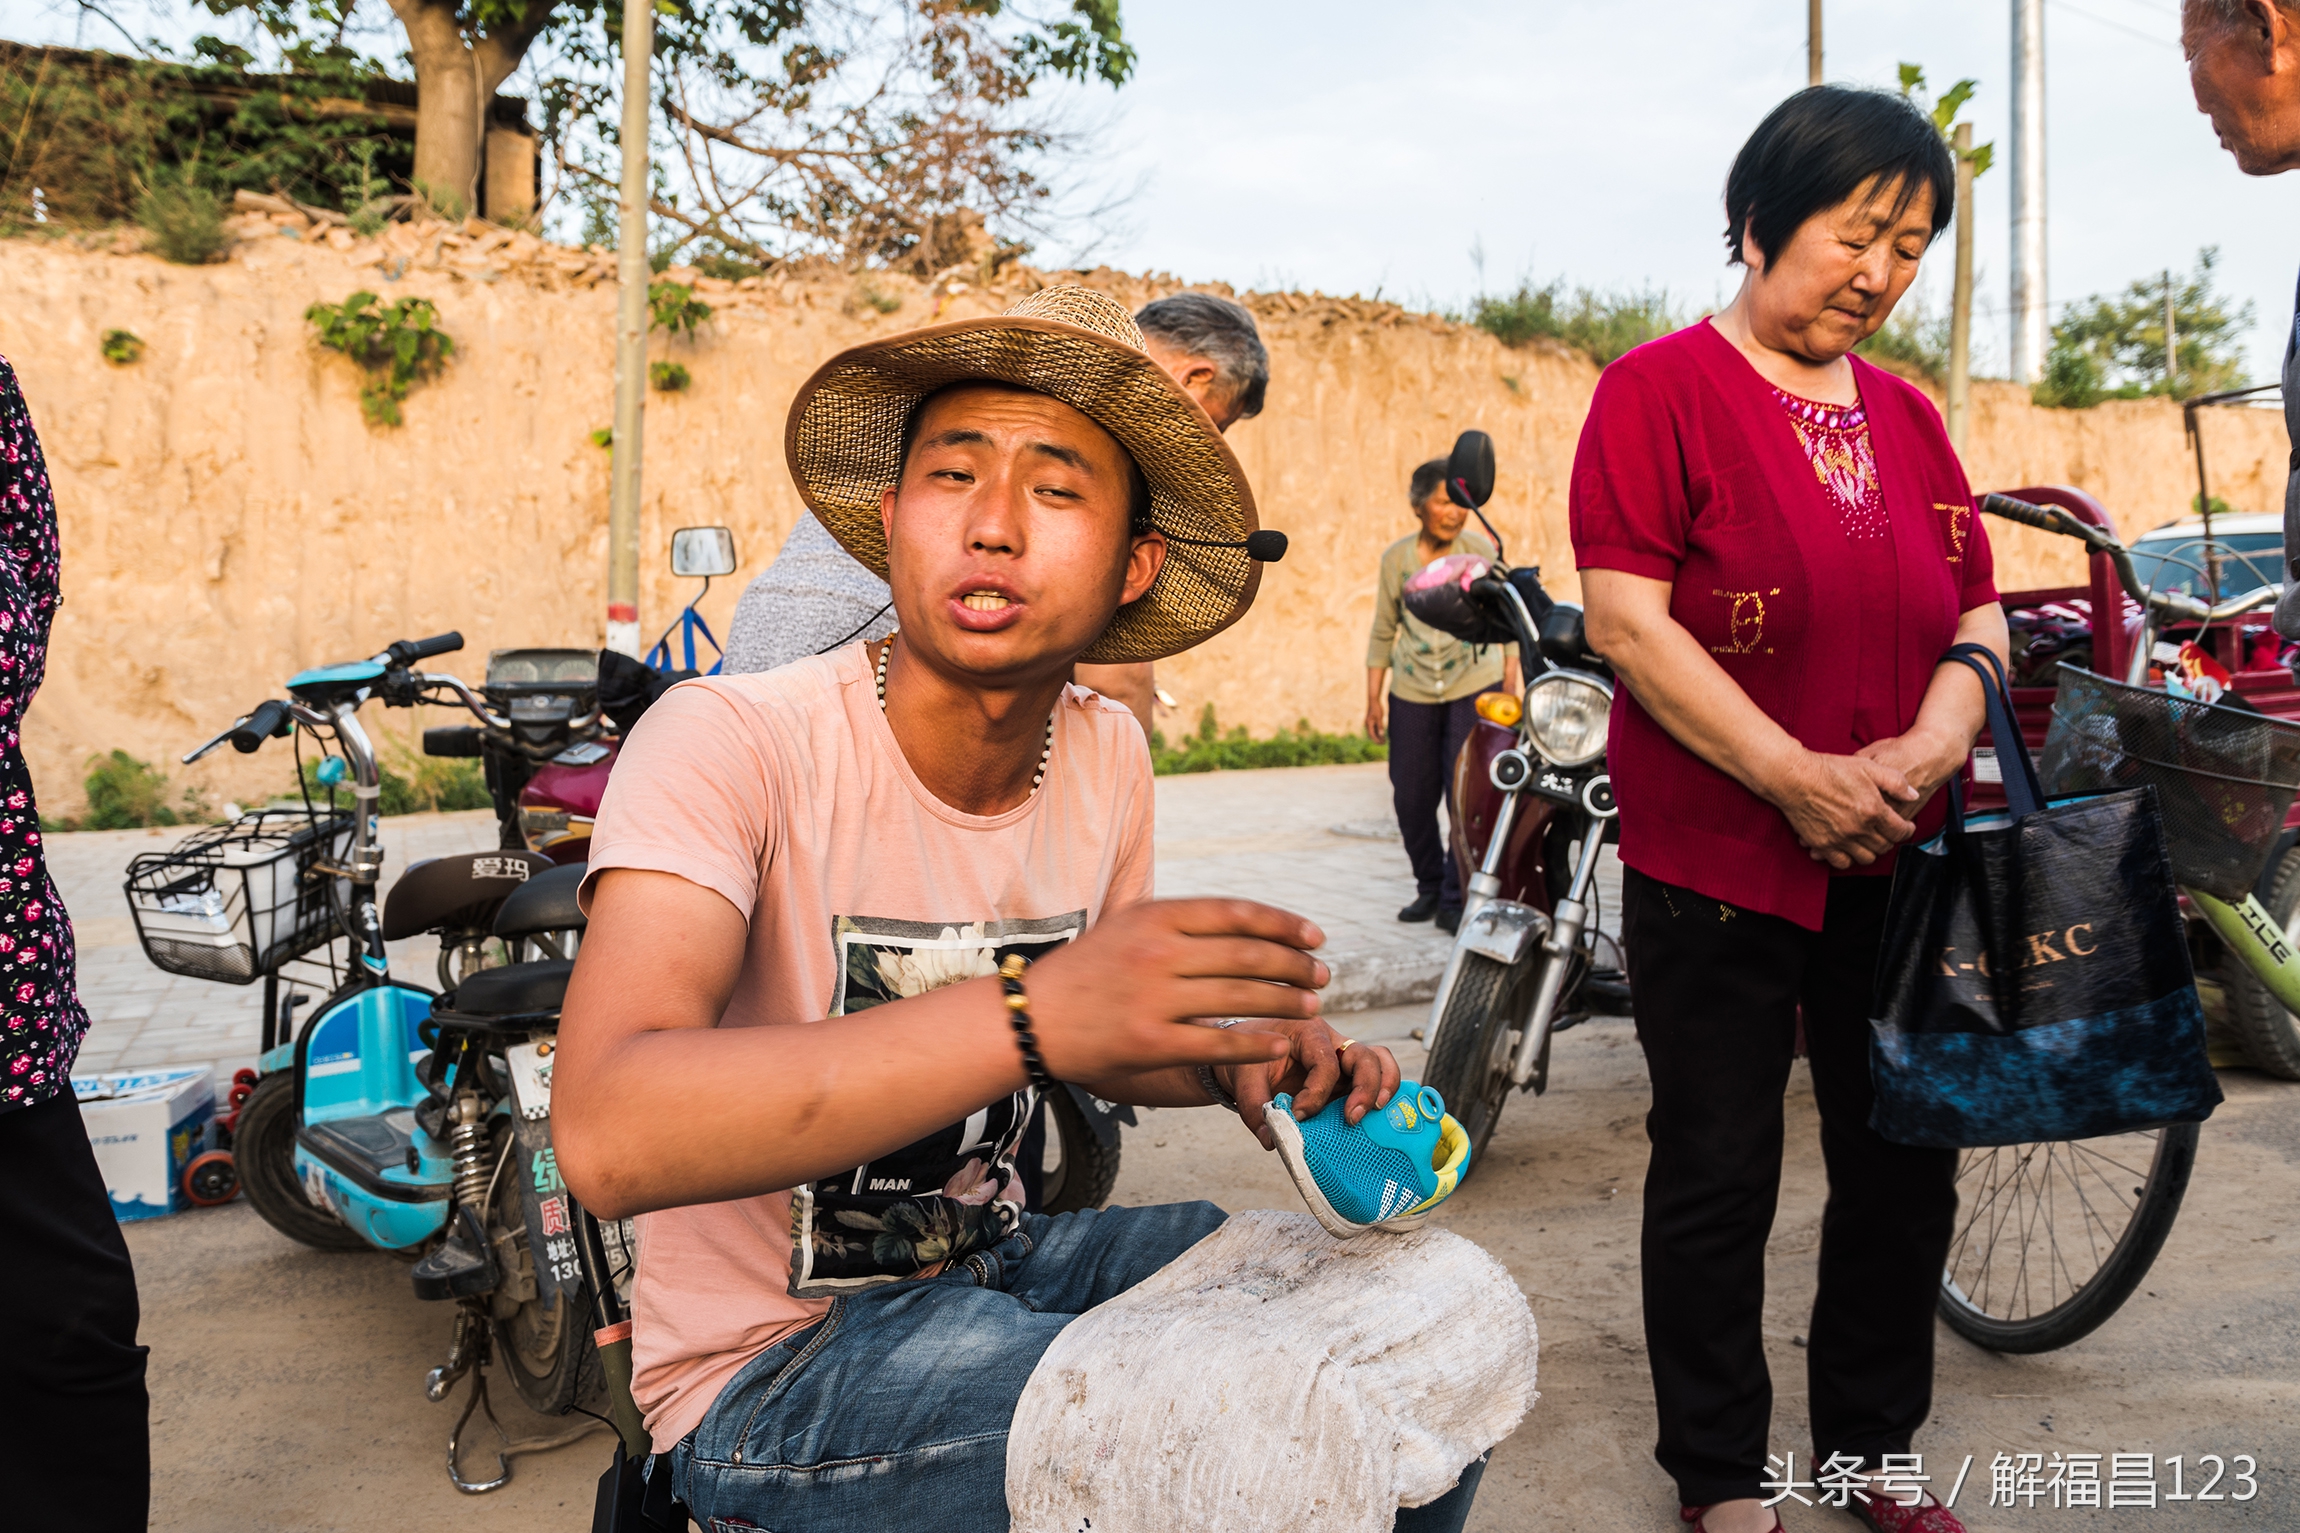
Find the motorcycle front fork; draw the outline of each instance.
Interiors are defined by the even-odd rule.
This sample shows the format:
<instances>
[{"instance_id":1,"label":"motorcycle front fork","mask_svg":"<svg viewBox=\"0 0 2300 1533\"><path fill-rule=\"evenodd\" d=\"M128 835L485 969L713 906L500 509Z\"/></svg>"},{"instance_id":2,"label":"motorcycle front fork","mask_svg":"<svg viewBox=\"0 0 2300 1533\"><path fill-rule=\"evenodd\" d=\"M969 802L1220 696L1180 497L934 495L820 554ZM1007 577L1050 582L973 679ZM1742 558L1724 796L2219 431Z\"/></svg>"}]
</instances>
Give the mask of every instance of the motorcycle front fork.
<instances>
[{"instance_id":1,"label":"motorcycle front fork","mask_svg":"<svg viewBox=\"0 0 2300 1533\"><path fill-rule=\"evenodd\" d=\"M1530 1082L1538 1063L1543 1060L1561 992L1589 918L1588 898L1604 842L1606 821L1592 819L1585 829L1569 892L1553 909L1550 930L1542 946L1543 957L1534 1003L1529 1012L1511 1066L1511 1083L1521 1089Z\"/></svg>"},{"instance_id":2,"label":"motorcycle front fork","mask_svg":"<svg viewBox=\"0 0 2300 1533\"><path fill-rule=\"evenodd\" d=\"M1522 1088L1532 1081L1544 1057L1562 990L1589 919L1588 895L1593 884L1608 821L1592 817L1584 831L1569 891L1551 913L1541 947L1541 960L1535 995L1509 1066L1512 1085ZM1463 918L1464 929L1479 907L1500 896L1499 866L1507 848L1522 789L1505 793L1481 866L1468 880ZM1439 988L1432 1018L1442 1018L1466 949L1457 941ZM1434 1032L1426 1038L1425 1047L1435 1050Z\"/></svg>"}]
</instances>

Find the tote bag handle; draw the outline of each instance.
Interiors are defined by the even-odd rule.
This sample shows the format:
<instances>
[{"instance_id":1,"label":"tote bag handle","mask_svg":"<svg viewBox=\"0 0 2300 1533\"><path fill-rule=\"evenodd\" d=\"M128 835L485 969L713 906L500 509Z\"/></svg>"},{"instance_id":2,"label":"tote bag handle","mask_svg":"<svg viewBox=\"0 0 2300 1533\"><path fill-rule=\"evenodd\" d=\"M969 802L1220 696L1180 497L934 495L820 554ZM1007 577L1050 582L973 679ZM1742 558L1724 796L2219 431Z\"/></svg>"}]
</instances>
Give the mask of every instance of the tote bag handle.
<instances>
[{"instance_id":1,"label":"tote bag handle","mask_svg":"<svg viewBox=\"0 0 2300 1533\"><path fill-rule=\"evenodd\" d=\"M2009 693L2009 684L2001 661L1993 651L1977 643L1959 643L1947 651L1941 663L1957 662L1970 668L1981 681L1990 729L2010 811L2015 822L2045 807L2045 795L2032 758L2021 733ZM1951 815L1962 829L1960 794L1951 792Z\"/></svg>"}]
</instances>

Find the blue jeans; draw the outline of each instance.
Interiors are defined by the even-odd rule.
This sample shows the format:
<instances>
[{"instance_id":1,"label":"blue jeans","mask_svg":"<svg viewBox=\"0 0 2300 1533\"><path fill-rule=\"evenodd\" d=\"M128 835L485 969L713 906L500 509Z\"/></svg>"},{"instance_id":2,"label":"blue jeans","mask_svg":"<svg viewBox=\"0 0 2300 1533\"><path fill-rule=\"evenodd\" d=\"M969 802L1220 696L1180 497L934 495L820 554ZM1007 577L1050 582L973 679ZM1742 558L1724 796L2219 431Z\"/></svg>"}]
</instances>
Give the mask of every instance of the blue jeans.
<instances>
[{"instance_id":1,"label":"blue jeans","mask_svg":"<svg viewBox=\"0 0 2300 1533\"><path fill-rule=\"evenodd\" d=\"M730 1380L697 1428L668 1455L675 1494L711 1533L753 1528L781 1533L883 1533L886 1529L930 1525L942 1533L1006 1533L1010 1521L1004 1497L1006 1436L1025 1383L1055 1336L1079 1314L1135 1286L1215 1230L1226 1216L1209 1202L1088 1211L1051 1216L1026 1214L1015 1235L932 1279L884 1285L840 1297L821 1322L769 1348ZM1466 1518L1483 1460L1465 1469L1460 1486L1432 1505L1399 1514L1397 1528L1415 1533L1456 1533Z\"/></svg>"}]
</instances>

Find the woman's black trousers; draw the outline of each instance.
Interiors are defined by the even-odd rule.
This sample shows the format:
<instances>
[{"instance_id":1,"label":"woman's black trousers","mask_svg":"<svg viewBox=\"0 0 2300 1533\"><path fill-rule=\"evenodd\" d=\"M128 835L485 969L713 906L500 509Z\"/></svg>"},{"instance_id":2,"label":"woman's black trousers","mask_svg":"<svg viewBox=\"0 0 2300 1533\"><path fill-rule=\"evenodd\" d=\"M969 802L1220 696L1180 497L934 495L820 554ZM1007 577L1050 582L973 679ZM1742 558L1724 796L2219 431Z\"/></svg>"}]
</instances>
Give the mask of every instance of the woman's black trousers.
<instances>
[{"instance_id":1,"label":"woman's black trousers","mask_svg":"<svg viewBox=\"0 0 2300 1533\"><path fill-rule=\"evenodd\" d=\"M139 1313L134 1271L75 1100L69 1095L0 1115L0 1400L12 1425L0 1433L0 1526L121 1533L145 1528L151 1491L145 1348L136 1342Z\"/></svg>"},{"instance_id":2,"label":"woman's black trousers","mask_svg":"<svg viewBox=\"0 0 2300 1533\"><path fill-rule=\"evenodd\" d=\"M1637 1029L1653 1083L1642 1241L1643 1308L1659 1419L1658 1459L1690 1506L1759 1495L1770 1454L1798 1453L1798 1478L1834 1453L1860 1456L1873 1470L1884 1453L1905 1453L1931 1410L1935 1301L1956 1213L1956 1151L1894 1145L1872 1131L1868 1012L1891 878L1832 878L1823 929L1817 933L1624 870L1623 933ZM1762 1337L1766 1243L1775 1218L1784 1143L1783 1103L1801 1005L1828 1182L1807 1361L1812 1440L1771 1441L1772 1392Z\"/></svg>"}]
</instances>

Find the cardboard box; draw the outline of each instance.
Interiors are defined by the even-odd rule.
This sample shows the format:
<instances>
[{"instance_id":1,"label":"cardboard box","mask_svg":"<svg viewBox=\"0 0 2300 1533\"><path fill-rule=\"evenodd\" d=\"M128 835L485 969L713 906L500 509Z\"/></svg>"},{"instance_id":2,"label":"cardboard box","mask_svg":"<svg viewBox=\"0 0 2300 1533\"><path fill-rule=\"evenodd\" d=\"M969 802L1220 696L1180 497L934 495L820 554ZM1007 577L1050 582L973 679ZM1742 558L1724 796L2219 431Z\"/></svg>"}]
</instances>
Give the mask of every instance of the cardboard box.
<instances>
[{"instance_id":1,"label":"cardboard box","mask_svg":"<svg viewBox=\"0 0 2300 1533\"><path fill-rule=\"evenodd\" d=\"M72 1085L117 1217L123 1222L162 1216L190 1206L182 1185L184 1169L205 1138L205 1128L214 1111L213 1079L207 1066L143 1072L101 1072L73 1076Z\"/></svg>"}]
</instances>

